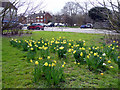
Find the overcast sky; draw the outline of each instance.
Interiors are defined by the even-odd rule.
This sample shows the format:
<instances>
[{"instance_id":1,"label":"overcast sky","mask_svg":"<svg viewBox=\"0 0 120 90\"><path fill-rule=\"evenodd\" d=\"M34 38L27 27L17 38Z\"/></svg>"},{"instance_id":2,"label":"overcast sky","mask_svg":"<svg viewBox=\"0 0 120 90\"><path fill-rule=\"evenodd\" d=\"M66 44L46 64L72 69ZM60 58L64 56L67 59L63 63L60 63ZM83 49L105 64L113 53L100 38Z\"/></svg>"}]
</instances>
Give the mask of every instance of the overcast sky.
<instances>
[{"instance_id":1,"label":"overcast sky","mask_svg":"<svg viewBox=\"0 0 120 90\"><path fill-rule=\"evenodd\" d=\"M84 2L88 2L89 4L88 3L89 9L93 6L89 6L91 5L89 1L93 2L94 1L95 4L97 1L103 2L103 0L22 0L23 1L29 2L30 1L34 4L31 5L35 5L41 2L42 1L43 1L42 8L43 6L42 10L47 11L54 14L60 13L62 8L64 7L65 3L69 2L70 1L76 1L80 3L80 4L84 6ZM21 9L20 7L19 13L22 13L20 12L25 11L22 9L26 9L23 7ZM118 0L113 0L114 2ZM106 1L108 0L104 0Z\"/></svg>"}]
</instances>

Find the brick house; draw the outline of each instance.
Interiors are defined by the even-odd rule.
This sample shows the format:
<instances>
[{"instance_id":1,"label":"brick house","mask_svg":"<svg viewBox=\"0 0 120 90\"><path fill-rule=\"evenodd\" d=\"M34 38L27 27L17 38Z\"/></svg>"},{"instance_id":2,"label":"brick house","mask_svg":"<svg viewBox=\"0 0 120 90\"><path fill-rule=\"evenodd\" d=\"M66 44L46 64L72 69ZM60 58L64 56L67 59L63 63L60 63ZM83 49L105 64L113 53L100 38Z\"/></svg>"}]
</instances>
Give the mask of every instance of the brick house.
<instances>
[{"instance_id":1,"label":"brick house","mask_svg":"<svg viewBox=\"0 0 120 90\"><path fill-rule=\"evenodd\" d=\"M27 17L27 23L47 23L51 21L52 17L48 12L41 12L39 13L35 14L37 13L32 14Z\"/></svg>"}]
</instances>

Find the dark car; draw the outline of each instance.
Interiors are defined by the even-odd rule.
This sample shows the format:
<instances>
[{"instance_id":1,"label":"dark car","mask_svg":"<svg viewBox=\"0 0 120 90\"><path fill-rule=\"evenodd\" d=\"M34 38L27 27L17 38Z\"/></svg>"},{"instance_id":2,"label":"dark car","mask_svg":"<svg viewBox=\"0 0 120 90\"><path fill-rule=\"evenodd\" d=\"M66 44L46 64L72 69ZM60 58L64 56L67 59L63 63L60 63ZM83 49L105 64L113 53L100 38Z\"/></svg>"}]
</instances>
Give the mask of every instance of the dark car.
<instances>
[{"instance_id":1,"label":"dark car","mask_svg":"<svg viewBox=\"0 0 120 90\"><path fill-rule=\"evenodd\" d=\"M80 28L87 28L87 26L85 25L81 25Z\"/></svg>"},{"instance_id":2,"label":"dark car","mask_svg":"<svg viewBox=\"0 0 120 90\"><path fill-rule=\"evenodd\" d=\"M90 23L85 24L87 25L81 25L80 28L93 28L93 25Z\"/></svg>"},{"instance_id":3,"label":"dark car","mask_svg":"<svg viewBox=\"0 0 120 90\"><path fill-rule=\"evenodd\" d=\"M36 30L41 30L39 29L44 30L44 26L43 26L39 24L33 24L27 27L28 30L31 30L29 29Z\"/></svg>"}]
</instances>

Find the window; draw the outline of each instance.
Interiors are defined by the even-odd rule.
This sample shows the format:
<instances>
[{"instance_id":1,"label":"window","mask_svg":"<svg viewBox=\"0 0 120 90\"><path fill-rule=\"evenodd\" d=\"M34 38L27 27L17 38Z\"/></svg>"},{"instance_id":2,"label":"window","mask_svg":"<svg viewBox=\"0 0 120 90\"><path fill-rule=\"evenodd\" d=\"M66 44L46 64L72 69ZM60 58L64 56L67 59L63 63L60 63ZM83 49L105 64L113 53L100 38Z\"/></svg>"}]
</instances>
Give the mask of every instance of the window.
<instances>
[{"instance_id":1,"label":"window","mask_svg":"<svg viewBox=\"0 0 120 90\"><path fill-rule=\"evenodd\" d=\"M39 20L38 18L37 22L41 21Z\"/></svg>"},{"instance_id":2,"label":"window","mask_svg":"<svg viewBox=\"0 0 120 90\"><path fill-rule=\"evenodd\" d=\"M40 17L43 18L43 16Z\"/></svg>"},{"instance_id":3,"label":"window","mask_svg":"<svg viewBox=\"0 0 120 90\"><path fill-rule=\"evenodd\" d=\"M43 20L44 19L41 19L41 23Z\"/></svg>"}]
</instances>

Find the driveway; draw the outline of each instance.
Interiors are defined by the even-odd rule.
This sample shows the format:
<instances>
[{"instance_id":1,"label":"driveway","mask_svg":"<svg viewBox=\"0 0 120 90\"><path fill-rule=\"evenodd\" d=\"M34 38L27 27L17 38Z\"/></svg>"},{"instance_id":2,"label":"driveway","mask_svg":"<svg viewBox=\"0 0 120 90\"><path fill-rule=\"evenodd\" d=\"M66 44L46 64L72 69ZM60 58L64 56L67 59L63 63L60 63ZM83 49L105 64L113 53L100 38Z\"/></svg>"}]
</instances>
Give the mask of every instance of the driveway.
<instances>
[{"instance_id":1,"label":"driveway","mask_svg":"<svg viewBox=\"0 0 120 90\"><path fill-rule=\"evenodd\" d=\"M61 27L46 27L45 26L44 31L58 31L71 32L84 33L94 33L98 34L96 33L101 34L119 34L114 32L116 31L112 31L103 29L96 29L86 28L88 29L75 28ZM36 31L42 31L40 30L33 30ZM23 29L26 30L24 29L28 29L24 27Z\"/></svg>"}]
</instances>

